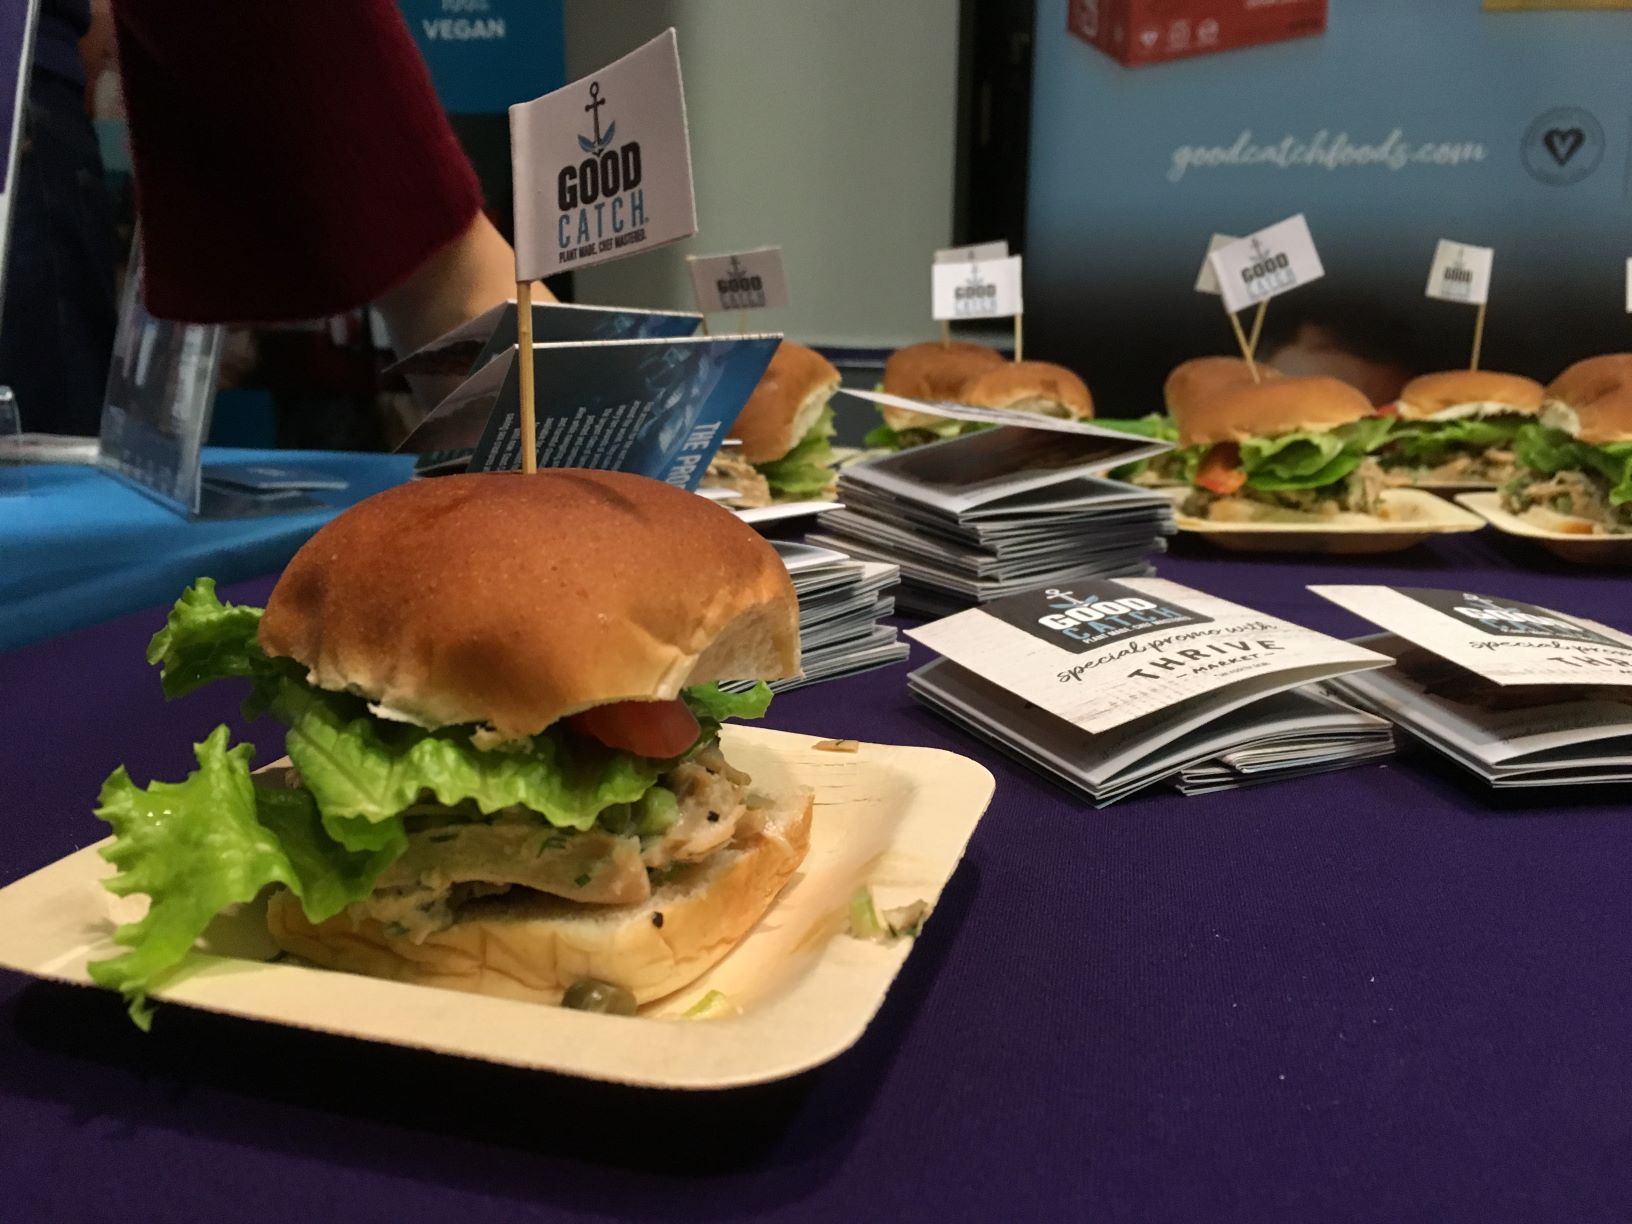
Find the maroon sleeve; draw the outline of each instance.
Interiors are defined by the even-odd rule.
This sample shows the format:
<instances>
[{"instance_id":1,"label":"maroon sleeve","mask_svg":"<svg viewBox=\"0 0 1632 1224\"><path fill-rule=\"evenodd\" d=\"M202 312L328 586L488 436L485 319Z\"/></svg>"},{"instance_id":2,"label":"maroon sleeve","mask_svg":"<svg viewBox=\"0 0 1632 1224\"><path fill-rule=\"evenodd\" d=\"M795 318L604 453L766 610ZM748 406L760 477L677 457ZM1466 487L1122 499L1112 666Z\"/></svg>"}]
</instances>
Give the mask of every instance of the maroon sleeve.
<instances>
[{"instance_id":1,"label":"maroon sleeve","mask_svg":"<svg viewBox=\"0 0 1632 1224\"><path fill-rule=\"evenodd\" d=\"M320 317L358 306L395 284L465 229L481 204L478 182L449 125L394 0L114 0L114 11L134 161L149 309L161 317L203 322L261 322Z\"/></svg>"}]
</instances>

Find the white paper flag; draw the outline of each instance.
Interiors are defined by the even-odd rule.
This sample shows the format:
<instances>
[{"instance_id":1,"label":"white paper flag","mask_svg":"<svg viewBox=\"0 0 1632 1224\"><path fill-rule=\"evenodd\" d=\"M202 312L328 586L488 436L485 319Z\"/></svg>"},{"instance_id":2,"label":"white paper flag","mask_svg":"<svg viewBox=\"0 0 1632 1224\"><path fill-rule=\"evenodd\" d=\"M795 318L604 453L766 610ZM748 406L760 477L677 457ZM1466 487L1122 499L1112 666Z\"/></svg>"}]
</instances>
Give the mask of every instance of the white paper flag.
<instances>
[{"instance_id":1,"label":"white paper flag","mask_svg":"<svg viewBox=\"0 0 1632 1224\"><path fill-rule=\"evenodd\" d=\"M935 320L966 320L1007 318L1023 313L1021 282L1021 257L1017 255L1001 259L956 263L937 263L932 265L932 315Z\"/></svg>"},{"instance_id":2,"label":"white paper flag","mask_svg":"<svg viewBox=\"0 0 1632 1224\"><path fill-rule=\"evenodd\" d=\"M1234 313L1322 277L1324 271L1303 214L1298 214L1213 251L1208 257L1228 309Z\"/></svg>"},{"instance_id":3,"label":"white paper flag","mask_svg":"<svg viewBox=\"0 0 1632 1224\"><path fill-rule=\"evenodd\" d=\"M1492 248L1471 245L1442 239L1437 244L1425 292L1431 298L1473 304L1487 303L1494 253Z\"/></svg>"},{"instance_id":4,"label":"white paper flag","mask_svg":"<svg viewBox=\"0 0 1632 1224\"><path fill-rule=\"evenodd\" d=\"M687 124L675 32L671 29L598 72L535 100L510 107L517 280L535 280L562 271L589 266L689 237L697 230Z\"/></svg>"},{"instance_id":5,"label":"white paper flag","mask_svg":"<svg viewBox=\"0 0 1632 1224\"><path fill-rule=\"evenodd\" d=\"M1213 253L1238 240L1235 236L1215 233L1210 238L1206 254L1198 273L1194 288L1198 292L1218 296L1221 292L1218 280L1213 268L1211 257Z\"/></svg>"},{"instance_id":6,"label":"white paper flag","mask_svg":"<svg viewBox=\"0 0 1632 1224\"><path fill-rule=\"evenodd\" d=\"M708 313L773 308L788 305L789 297L781 247L769 246L739 253L714 256L687 256L688 268L699 310Z\"/></svg>"},{"instance_id":7,"label":"white paper flag","mask_svg":"<svg viewBox=\"0 0 1632 1224\"><path fill-rule=\"evenodd\" d=\"M944 263L982 261L1007 258L1009 254L1007 241L1000 241L991 242L960 247L946 248L936 250L933 257L933 263Z\"/></svg>"}]
</instances>

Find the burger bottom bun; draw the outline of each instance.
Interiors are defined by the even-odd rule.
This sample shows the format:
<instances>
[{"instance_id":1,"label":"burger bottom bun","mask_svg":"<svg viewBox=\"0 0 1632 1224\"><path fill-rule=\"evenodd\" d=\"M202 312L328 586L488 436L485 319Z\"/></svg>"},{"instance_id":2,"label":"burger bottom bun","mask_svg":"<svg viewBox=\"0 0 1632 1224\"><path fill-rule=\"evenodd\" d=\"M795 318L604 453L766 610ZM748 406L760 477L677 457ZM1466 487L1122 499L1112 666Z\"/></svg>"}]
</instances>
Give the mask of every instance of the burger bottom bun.
<instances>
[{"instance_id":1,"label":"burger bottom bun","mask_svg":"<svg viewBox=\"0 0 1632 1224\"><path fill-rule=\"evenodd\" d=\"M508 894L468 905L463 920L419 943L386 936L379 921L354 921L345 912L318 925L309 922L291 892L279 891L268 907L268 930L279 947L319 967L412 983L534 1002L559 1004L565 990L580 979L593 978L627 989L643 1004L685 987L723 958L763 916L808 853L813 794L803 787L777 799L767 811L761 832L746 843L719 850L680 880L661 886L641 905L611 907L578 905L538 893Z\"/></svg>"}]
</instances>

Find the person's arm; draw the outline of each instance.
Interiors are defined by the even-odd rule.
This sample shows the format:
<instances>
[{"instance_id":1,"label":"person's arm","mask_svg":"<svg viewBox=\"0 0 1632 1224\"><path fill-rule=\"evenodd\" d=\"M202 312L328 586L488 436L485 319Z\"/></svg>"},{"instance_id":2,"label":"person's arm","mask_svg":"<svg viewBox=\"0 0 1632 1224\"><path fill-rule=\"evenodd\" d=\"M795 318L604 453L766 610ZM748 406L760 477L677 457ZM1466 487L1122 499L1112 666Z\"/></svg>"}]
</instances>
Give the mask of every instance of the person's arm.
<instances>
[{"instance_id":1,"label":"person's arm","mask_svg":"<svg viewBox=\"0 0 1632 1224\"><path fill-rule=\"evenodd\" d=\"M426 70L394 0L115 0L114 7L140 209L148 308L161 317L207 322L265 322L322 317L378 300L398 350L404 352L514 293L510 248L481 213L477 180L435 96Z\"/></svg>"}]
</instances>

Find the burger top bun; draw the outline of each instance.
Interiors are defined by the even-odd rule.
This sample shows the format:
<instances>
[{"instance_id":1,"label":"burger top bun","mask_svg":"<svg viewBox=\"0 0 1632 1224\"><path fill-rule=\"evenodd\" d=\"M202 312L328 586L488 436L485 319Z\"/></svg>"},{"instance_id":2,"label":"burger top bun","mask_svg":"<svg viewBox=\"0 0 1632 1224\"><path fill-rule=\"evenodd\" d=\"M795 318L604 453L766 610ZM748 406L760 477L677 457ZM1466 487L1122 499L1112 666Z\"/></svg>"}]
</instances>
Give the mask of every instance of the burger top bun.
<instances>
[{"instance_id":1,"label":"burger top bun","mask_svg":"<svg viewBox=\"0 0 1632 1224\"><path fill-rule=\"evenodd\" d=\"M1093 416L1092 398L1084 381L1072 371L1062 366L1045 362L1023 361L995 366L982 373L964 388L959 402L983 407L1034 412L1044 415L1074 419L1087 419Z\"/></svg>"},{"instance_id":2,"label":"burger top bun","mask_svg":"<svg viewBox=\"0 0 1632 1224\"><path fill-rule=\"evenodd\" d=\"M1237 441L1295 431L1323 432L1371 415L1374 408L1365 395L1347 383L1330 377L1274 378L1258 384L1248 383L1227 389L1176 416L1181 446Z\"/></svg>"},{"instance_id":3,"label":"burger top bun","mask_svg":"<svg viewBox=\"0 0 1632 1224\"><path fill-rule=\"evenodd\" d=\"M1188 360L1173 368L1164 384L1164 395L1168 413L1176 418L1188 409L1229 388L1255 382L1246 361L1238 357L1207 356ZM1261 382L1283 377L1278 370L1261 362L1255 366Z\"/></svg>"},{"instance_id":4,"label":"burger top bun","mask_svg":"<svg viewBox=\"0 0 1632 1224\"><path fill-rule=\"evenodd\" d=\"M989 369L1006 364L1001 354L985 346L958 341L919 343L898 350L887 359L882 387L886 393L922 400L960 401L967 384ZM881 406L881 414L891 429L902 430L937 425L944 422L944 418L890 406Z\"/></svg>"},{"instance_id":5,"label":"burger top bun","mask_svg":"<svg viewBox=\"0 0 1632 1224\"><path fill-rule=\"evenodd\" d=\"M1546 402L1543 409L1543 423L1569 432L1580 440L1593 445L1632 440L1632 352L1590 357L1570 366L1546 388Z\"/></svg>"},{"instance_id":6,"label":"burger top bun","mask_svg":"<svg viewBox=\"0 0 1632 1224\"><path fill-rule=\"evenodd\" d=\"M741 456L752 464L768 463L783 458L804 438L840 384L842 375L829 361L814 350L792 341L783 340L728 436L741 441Z\"/></svg>"},{"instance_id":7,"label":"burger top bun","mask_svg":"<svg viewBox=\"0 0 1632 1224\"><path fill-rule=\"evenodd\" d=\"M529 737L573 712L616 701L674 699L684 686L724 679L771 679L798 674L798 608L791 580L772 546L728 510L674 486L623 473L562 469L543 472L457 475L403 484L367 499L327 523L295 554L271 595L258 634L267 654L296 660L317 687L364 696L381 714L429 727L470 723L488 725L505 738Z\"/></svg>"},{"instance_id":8,"label":"burger top bun","mask_svg":"<svg viewBox=\"0 0 1632 1224\"><path fill-rule=\"evenodd\" d=\"M1532 414L1540 409L1544 393L1542 385L1522 376L1490 371L1461 369L1428 374L1413 379L1402 388L1398 401L1398 413L1401 419L1412 420L1457 415L1456 409L1472 406L1487 406L1496 410Z\"/></svg>"}]
</instances>

